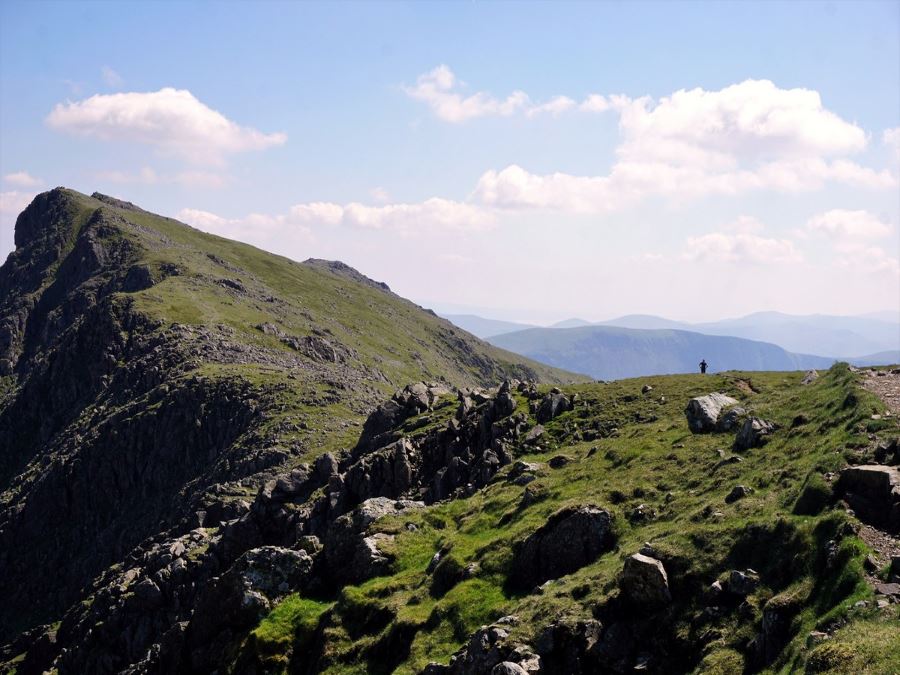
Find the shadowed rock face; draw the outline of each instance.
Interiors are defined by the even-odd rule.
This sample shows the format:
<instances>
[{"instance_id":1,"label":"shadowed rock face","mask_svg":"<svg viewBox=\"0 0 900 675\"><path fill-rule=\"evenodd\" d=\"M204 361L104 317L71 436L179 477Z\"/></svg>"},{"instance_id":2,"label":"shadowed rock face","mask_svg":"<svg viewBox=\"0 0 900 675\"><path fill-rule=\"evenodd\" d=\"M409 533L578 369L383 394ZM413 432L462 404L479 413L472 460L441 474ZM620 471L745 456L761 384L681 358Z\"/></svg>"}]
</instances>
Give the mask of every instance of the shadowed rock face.
<instances>
[{"instance_id":1,"label":"shadowed rock face","mask_svg":"<svg viewBox=\"0 0 900 675\"><path fill-rule=\"evenodd\" d=\"M544 526L528 537L515 551L509 583L518 588L529 588L572 572L594 561L603 553L612 549L614 543L609 512L593 506L566 508L553 515Z\"/></svg>"}]
</instances>

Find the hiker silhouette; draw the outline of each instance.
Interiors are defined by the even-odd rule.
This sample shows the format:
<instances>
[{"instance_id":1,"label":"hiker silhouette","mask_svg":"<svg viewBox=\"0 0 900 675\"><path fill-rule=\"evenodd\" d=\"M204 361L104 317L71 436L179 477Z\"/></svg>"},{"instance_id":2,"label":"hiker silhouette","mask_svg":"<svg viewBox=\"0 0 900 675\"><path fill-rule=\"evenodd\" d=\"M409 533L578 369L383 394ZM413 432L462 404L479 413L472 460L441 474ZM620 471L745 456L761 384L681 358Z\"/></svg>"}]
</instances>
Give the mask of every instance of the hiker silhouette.
<instances>
[{"instance_id":1,"label":"hiker silhouette","mask_svg":"<svg viewBox=\"0 0 900 675\"><path fill-rule=\"evenodd\" d=\"M701 360L700 364L699 365L701 374L706 374L707 369L708 365L705 360Z\"/></svg>"}]
</instances>

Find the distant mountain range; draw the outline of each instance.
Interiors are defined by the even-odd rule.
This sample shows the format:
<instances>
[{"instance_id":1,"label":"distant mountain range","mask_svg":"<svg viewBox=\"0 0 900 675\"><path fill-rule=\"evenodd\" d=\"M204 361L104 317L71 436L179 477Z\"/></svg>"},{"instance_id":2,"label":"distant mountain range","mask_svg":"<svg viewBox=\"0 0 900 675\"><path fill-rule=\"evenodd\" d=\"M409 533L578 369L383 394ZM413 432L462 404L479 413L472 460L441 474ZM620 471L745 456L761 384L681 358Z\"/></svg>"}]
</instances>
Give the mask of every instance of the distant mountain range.
<instances>
[{"instance_id":1,"label":"distant mountain range","mask_svg":"<svg viewBox=\"0 0 900 675\"><path fill-rule=\"evenodd\" d=\"M736 337L709 335L684 330L623 328L611 326L583 326L571 328L532 328L488 338L492 344L550 365L589 375L594 378L608 380L656 374L696 373L700 359L707 360L711 372L730 370L800 370L829 367L837 360L847 360L859 366L900 362L900 351L885 352L865 357L842 359L789 352L775 344Z\"/></svg>"},{"instance_id":2,"label":"distant mountain range","mask_svg":"<svg viewBox=\"0 0 900 675\"><path fill-rule=\"evenodd\" d=\"M865 357L882 352L900 351L900 313L880 312L858 316L809 315L805 316L790 315L777 312L759 312L742 317L713 322L691 323L672 320L652 315L627 315L611 320L593 323L575 317L552 325L552 329L592 326L607 326L637 329L661 329L682 330L710 335L729 336L772 343L792 352L842 358ZM487 338L539 326L503 321L495 321L472 315L446 315L450 321L480 337Z\"/></svg>"}]
</instances>

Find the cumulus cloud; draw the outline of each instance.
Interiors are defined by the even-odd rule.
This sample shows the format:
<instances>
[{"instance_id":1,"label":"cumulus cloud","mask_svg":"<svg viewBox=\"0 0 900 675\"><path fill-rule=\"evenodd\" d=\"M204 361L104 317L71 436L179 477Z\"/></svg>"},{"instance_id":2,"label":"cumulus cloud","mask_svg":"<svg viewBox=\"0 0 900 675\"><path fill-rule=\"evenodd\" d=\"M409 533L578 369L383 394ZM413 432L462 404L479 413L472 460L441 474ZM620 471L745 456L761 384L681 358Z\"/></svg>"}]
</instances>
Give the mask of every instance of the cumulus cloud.
<instances>
[{"instance_id":1,"label":"cumulus cloud","mask_svg":"<svg viewBox=\"0 0 900 675\"><path fill-rule=\"evenodd\" d=\"M736 195L755 190L798 192L822 189L829 181L872 189L896 188L898 179L887 170L875 171L845 157L867 147L865 131L825 109L817 92L805 89L780 89L768 80L749 80L717 91L681 90L655 103L648 97L633 99L621 95L589 99L591 106L612 108L620 114L619 128L622 140L616 151L617 160L608 174L599 176L579 176L559 172L545 175L532 174L517 164L482 174L473 195L485 204L506 208L546 208L583 212L614 211L642 198L657 195L680 201L711 195Z\"/></svg>"},{"instance_id":2,"label":"cumulus cloud","mask_svg":"<svg viewBox=\"0 0 900 675\"><path fill-rule=\"evenodd\" d=\"M756 234L740 233L713 232L701 236L688 238L684 258L691 261L704 261L728 263L745 263L762 264L795 263L800 262L804 259L790 240L764 237Z\"/></svg>"},{"instance_id":3,"label":"cumulus cloud","mask_svg":"<svg viewBox=\"0 0 900 675\"><path fill-rule=\"evenodd\" d=\"M590 95L580 104L568 96L558 95L544 102L533 102L527 94L520 90L514 91L505 98L498 98L486 92L477 92L467 96L463 94L464 85L447 65L441 65L432 70L419 76L415 85L403 88L407 95L426 104L438 118L446 122L459 123L482 117L508 117L520 113L532 118L545 113L556 116L571 110L580 110L586 112L602 112L610 109L610 103L605 97L595 94Z\"/></svg>"},{"instance_id":4,"label":"cumulus cloud","mask_svg":"<svg viewBox=\"0 0 900 675\"><path fill-rule=\"evenodd\" d=\"M36 187L42 184L42 180L32 176L28 173L24 171L10 173L3 175L3 182L21 188L31 188Z\"/></svg>"},{"instance_id":5,"label":"cumulus cloud","mask_svg":"<svg viewBox=\"0 0 900 675\"><path fill-rule=\"evenodd\" d=\"M454 90L461 84L447 65L441 65L432 70L419 76L414 86L404 87L404 91L411 97L427 104L440 119L450 122L462 122L476 117L493 116L509 116L528 106L528 97L524 92L515 91L502 101L483 92L479 92L466 97Z\"/></svg>"},{"instance_id":6,"label":"cumulus cloud","mask_svg":"<svg viewBox=\"0 0 900 675\"><path fill-rule=\"evenodd\" d=\"M287 136L282 133L267 134L249 127L243 127L202 103L190 91L165 88L155 92L96 95L80 101L59 103L46 118L46 124L57 131L109 141L127 141L151 145L164 154L173 155L194 163L221 163L224 156L235 153L265 149L286 143Z\"/></svg>"},{"instance_id":7,"label":"cumulus cloud","mask_svg":"<svg viewBox=\"0 0 900 675\"><path fill-rule=\"evenodd\" d=\"M193 209L182 209L177 218L202 229L210 228L220 234L226 230L235 232L239 228L283 228L287 230L297 227L308 228L319 226L339 226L363 229L388 231L406 235L429 234L447 234L482 231L493 227L496 223L493 213L476 205L439 198L431 198L419 203L399 203L375 206L358 203L339 204L327 202L315 202L296 204L283 214L270 215L254 214L238 219L227 219L209 212Z\"/></svg>"},{"instance_id":8,"label":"cumulus cloud","mask_svg":"<svg viewBox=\"0 0 900 675\"><path fill-rule=\"evenodd\" d=\"M874 214L864 210L855 210L833 209L810 218L806 224L806 231L812 233L823 234L835 239L850 240L868 239L885 237L891 233L891 227Z\"/></svg>"}]
</instances>

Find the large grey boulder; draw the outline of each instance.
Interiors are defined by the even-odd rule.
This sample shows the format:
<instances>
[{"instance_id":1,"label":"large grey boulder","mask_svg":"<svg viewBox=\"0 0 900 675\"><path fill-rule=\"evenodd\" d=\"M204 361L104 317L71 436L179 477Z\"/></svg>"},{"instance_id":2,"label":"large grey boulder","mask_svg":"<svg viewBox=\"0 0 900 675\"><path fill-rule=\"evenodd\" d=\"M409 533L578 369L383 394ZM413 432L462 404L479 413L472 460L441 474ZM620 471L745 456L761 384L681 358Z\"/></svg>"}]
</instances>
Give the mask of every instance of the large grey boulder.
<instances>
[{"instance_id":1,"label":"large grey boulder","mask_svg":"<svg viewBox=\"0 0 900 675\"><path fill-rule=\"evenodd\" d=\"M771 434L777 429L775 424L757 417L750 417L744 421L734 441L734 449L738 452L744 452L752 448L761 447L767 443Z\"/></svg>"},{"instance_id":2,"label":"large grey boulder","mask_svg":"<svg viewBox=\"0 0 900 675\"><path fill-rule=\"evenodd\" d=\"M592 562L603 553L612 549L615 541L611 526L611 517L609 512L594 506L567 507L552 515L545 524L516 547L509 581L518 588L529 588L570 573Z\"/></svg>"},{"instance_id":3,"label":"large grey boulder","mask_svg":"<svg viewBox=\"0 0 900 675\"><path fill-rule=\"evenodd\" d=\"M651 557L637 553L627 558L625 563L620 581L620 586L624 594L635 604L649 608L662 606L669 603L672 599L668 584L668 579L666 571L661 561Z\"/></svg>"},{"instance_id":4,"label":"large grey boulder","mask_svg":"<svg viewBox=\"0 0 900 675\"><path fill-rule=\"evenodd\" d=\"M692 398L686 407L685 412L690 430L694 433L708 433L720 430L717 426L720 414L727 408L738 404L738 400L721 393L711 393L705 396Z\"/></svg>"},{"instance_id":5,"label":"large grey boulder","mask_svg":"<svg viewBox=\"0 0 900 675\"><path fill-rule=\"evenodd\" d=\"M842 471L836 487L836 493L845 499L861 519L895 532L900 531L900 468L880 465L862 465L847 468Z\"/></svg>"}]
</instances>

